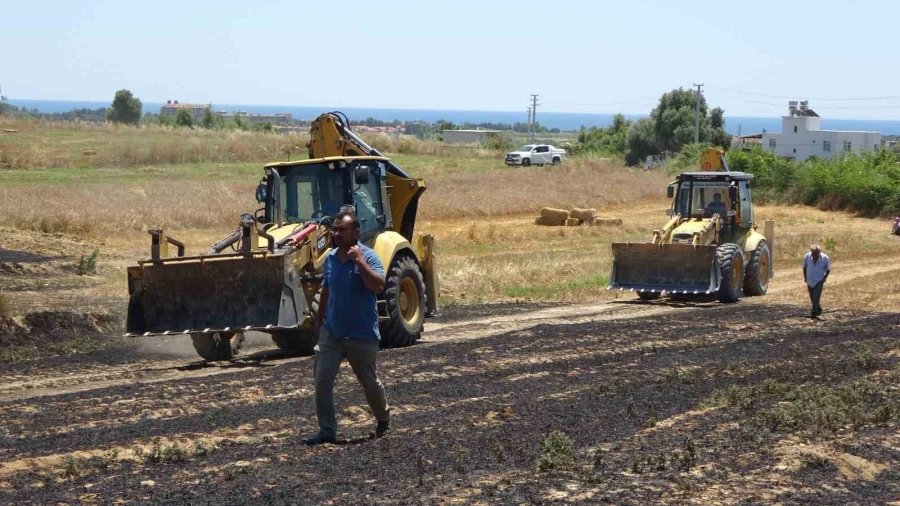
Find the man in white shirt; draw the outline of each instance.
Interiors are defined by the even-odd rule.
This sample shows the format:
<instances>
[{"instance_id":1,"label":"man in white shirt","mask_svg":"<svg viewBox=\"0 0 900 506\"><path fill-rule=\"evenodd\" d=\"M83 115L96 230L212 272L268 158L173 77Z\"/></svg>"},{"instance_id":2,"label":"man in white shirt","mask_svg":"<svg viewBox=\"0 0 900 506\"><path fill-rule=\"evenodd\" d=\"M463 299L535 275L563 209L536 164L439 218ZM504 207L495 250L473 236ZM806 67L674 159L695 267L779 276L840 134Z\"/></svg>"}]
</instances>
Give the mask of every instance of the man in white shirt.
<instances>
[{"instance_id":1,"label":"man in white shirt","mask_svg":"<svg viewBox=\"0 0 900 506\"><path fill-rule=\"evenodd\" d=\"M803 269L804 279L807 285L812 305L811 317L816 318L821 315L822 311L820 302L824 284L831 270L830 260L828 256L822 252L819 244L814 244L810 246L810 250L805 256L803 262Z\"/></svg>"}]
</instances>

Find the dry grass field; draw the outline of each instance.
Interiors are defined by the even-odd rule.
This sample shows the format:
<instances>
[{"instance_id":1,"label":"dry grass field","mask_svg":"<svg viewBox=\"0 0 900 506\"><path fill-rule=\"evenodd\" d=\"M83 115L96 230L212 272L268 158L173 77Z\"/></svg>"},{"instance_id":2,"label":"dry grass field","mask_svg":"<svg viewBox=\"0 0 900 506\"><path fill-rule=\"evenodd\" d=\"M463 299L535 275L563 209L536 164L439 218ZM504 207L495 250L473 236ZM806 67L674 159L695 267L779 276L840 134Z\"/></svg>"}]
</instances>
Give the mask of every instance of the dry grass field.
<instances>
[{"instance_id":1,"label":"dry grass field","mask_svg":"<svg viewBox=\"0 0 900 506\"><path fill-rule=\"evenodd\" d=\"M758 205L756 218L776 220L775 276L768 295L733 304L666 300L640 304L632 295L607 292L611 241L642 241L666 220L665 174L630 170L602 159L576 158L559 168L507 169L495 152L455 150L413 140L373 138L409 173L428 178L417 227L437 236L443 315L427 322L422 345L382 353L380 366L394 411L395 432L381 440L366 439L372 420L348 369L336 390L344 444L308 449L301 438L315 429L310 358L279 354L264 336L251 336L241 358L225 363L199 363L184 336L126 341L119 337L126 300L125 268L149 253L148 227L164 227L196 253L233 229L238 214L254 209L253 191L269 149L298 140L255 134L16 123L20 132L0 136L0 219L0 502L20 504L237 502L343 504L723 503L881 504L900 499L898 424L900 420L900 238L889 235L889 222L805 207ZM811 321L798 263L811 242L822 243L835 265L824 295L825 317ZM601 216L623 218L620 226L543 227L532 224L539 206L598 208ZM84 143L95 145L96 155L82 155Z\"/></svg>"}]
</instances>

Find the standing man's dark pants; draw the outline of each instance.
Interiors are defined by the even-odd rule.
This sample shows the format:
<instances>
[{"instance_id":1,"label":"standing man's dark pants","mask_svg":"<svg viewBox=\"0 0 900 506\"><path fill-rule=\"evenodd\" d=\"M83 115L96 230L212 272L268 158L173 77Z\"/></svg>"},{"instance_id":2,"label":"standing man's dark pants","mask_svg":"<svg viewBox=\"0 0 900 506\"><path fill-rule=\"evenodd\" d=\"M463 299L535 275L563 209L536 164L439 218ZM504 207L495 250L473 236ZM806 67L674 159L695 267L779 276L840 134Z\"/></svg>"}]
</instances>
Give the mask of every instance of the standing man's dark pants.
<instances>
[{"instance_id":1,"label":"standing man's dark pants","mask_svg":"<svg viewBox=\"0 0 900 506\"><path fill-rule=\"evenodd\" d=\"M333 337L327 329L323 327L320 333L315 359L316 407L321 433L335 438L337 427L333 396L334 383L342 361L346 358L363 389L369 406L378 422L387 423L390 417L390 410L387 404L384 387L377 375L377 365L376 361L379 345L378 341L370 340L356 340Z\"/></svg>"},{"instance_id":2,"label":"standing man's dark pants","mask_svg":"<svg viewBox=\"0 0 900 506\"><path fill-rule=\"evenodd\" d=\"M820 303L821 298L823 290L825 280L822 280L814 286L807 286L810 298L812 305L812 316L815 317L821 315L822 311Z\"/></svg>"}]
</instances>

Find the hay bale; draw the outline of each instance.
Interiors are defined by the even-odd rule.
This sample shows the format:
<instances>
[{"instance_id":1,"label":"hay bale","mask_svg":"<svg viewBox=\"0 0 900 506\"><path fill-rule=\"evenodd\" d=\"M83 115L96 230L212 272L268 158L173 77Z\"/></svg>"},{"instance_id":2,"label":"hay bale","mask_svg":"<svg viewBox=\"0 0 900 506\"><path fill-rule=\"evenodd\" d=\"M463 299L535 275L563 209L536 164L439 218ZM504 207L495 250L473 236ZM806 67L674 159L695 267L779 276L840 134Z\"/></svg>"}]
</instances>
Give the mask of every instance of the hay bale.
<instances>
[{"instance_id":1,"label":"hay bale","mask_svg":"<svg viewBox=\"0 0 900 506\"><path fill-rule=\"evenodd\" d=\"M595 218L592 223L592 225L607 226L619 226L623 224L623 220L620 218Z\"/></svg>"},{"instance_id":2,"label":"hay bale","mask_svg":"<svg viewBox=\"0 0 900 506\"><path fill-rule=\"evenodd\" d=\"M548 220L541 216L539 216L535 218L534 223L535 225L546 226L559 226L558 222Z\"/></svg>"},{"instance_id":3,"label":"hay bale","mask_svg":"<svg viewBox=\"0 0 900 506\"><path fill-rule=\"evenodd\" d=\"M548 207L542 207L539 212L540 216L547 218L558 220L563 220L569 217L569 211L565 209L561 209Z\"/></svg>"},{"instance_id":4,"label":"hay bale","mask_svg":"<svg viewBox=\"0 0 900 506\"><path fill-rule=\"evenodd\" d=\"M551 225L560 226L565 224L565 220L569 217L569 211L564 209L559 209L547 207L540 208L540 216L545 221L547 225Z\"/></svg>"},{"instance_id":5,"label":"hay bale","mask_svg":"<svg viewBox=\"0 0 900 506\"><path fill-rule=\"evenodd\" d=\"M597 215L597 210L592 208L574 208L570 211L569 216L571 218L575 218L584 222L592 222Z\"/></svg>"},{"instance_id":6,"label":"hay bale","mask_svg":"<svg viewBox=\"0 0 900 506\"><path fill-rule=\"evenodd\" d=\"M580 220L576 218L567 218L565 222L565 226L579 226L582 224L581 220Z\"/></svg>"}]
</instances>

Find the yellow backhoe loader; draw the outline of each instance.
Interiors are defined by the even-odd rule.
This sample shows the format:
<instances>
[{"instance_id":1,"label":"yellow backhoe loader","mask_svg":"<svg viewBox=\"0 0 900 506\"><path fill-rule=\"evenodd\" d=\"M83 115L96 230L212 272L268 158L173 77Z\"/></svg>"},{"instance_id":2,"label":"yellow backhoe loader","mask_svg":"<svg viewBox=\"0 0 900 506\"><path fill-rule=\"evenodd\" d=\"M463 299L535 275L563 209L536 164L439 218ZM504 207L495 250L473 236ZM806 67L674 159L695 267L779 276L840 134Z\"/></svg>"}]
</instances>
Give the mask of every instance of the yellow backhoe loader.
<instances>
[{"instance_id":1,"label":"yellow backhoe loader","mask_svg":"<svg viewBox=\"0 0 900 506\"><path fill-rule=\"evenodd\" d=\"M427 189L424 180L413 178L353 133L345 116L338 112L321 115L310 124L309 160L269 163L255 194L262 207L253 214L242 215L237 229L200 255L186 257L184 245L161 230L151 230L151 257L128 269L129 302L125 334L135 336L189 334L199 355L208 360L229 360L239 351L246 331L268 332L279 349L311 354L318 338L313 333L314 316L317 311L323 261L332 246L330 226L339 211L354 211L360 220L361 241L375 250L386 269L385 292L378 297L383 347L412 345L421 335L425 316L436 311L438 292L433 236L414 234L419 196Z\"/></svg>"},{"instance_id":2,"label":"yellow backhoe loader","mask_svg":"<svg viewBox=\"0 0 900 506\"><path fill-rule=\"evenodd\" d=\"M668 212L670 219L661 230L654 230L651 241L644 243L613 243L612 248L614 259L609 289L635 291L641 299L650 300L664 295L687 296L715 296L723 303L737 302L741 295L765 295L773 270L774 222L766 221L765 235L757 231L752 202L750 185L753 174L729 171L721 150L709 148L701 156L701 171L681 173L668 187L667 195L672 201L672 207Z\"/></svg>"}]
</instances>

